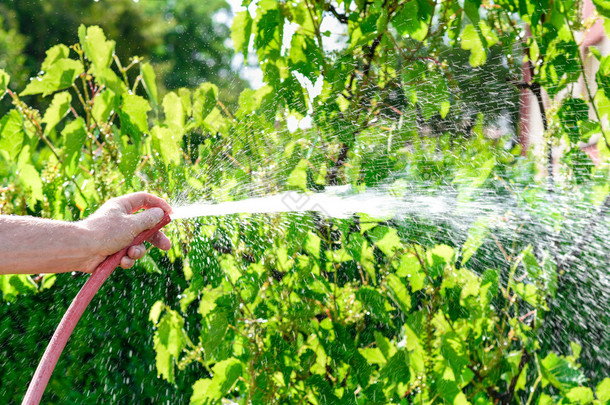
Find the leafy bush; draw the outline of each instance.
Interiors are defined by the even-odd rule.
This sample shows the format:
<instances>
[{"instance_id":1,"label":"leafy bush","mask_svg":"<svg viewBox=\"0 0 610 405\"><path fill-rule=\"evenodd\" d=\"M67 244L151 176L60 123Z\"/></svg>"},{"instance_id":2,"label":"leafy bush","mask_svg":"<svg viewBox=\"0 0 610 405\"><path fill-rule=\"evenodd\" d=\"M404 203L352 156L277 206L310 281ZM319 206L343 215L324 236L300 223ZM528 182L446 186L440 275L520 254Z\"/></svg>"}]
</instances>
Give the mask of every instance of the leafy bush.
<instances>
[{"instance_id":1,"label":"leafy bush","mask_svg":"<svg viewBox=\"0 0 610 405\"><path fill-rule=\"evenodd\" d=\"M205 199L218 202L287 190L314 191L337 185L350 185L355 189L382 187L398 194L412 183L446 187L461 201L474 201L475 190L484 186L546 217L542 229L567 227L567 212L544 212L542 202L559 189L583 192L582 202L601 204L600 221L608 207L608 167L576 169L577 140L599 131L605 113L605 66L609 61L600 55L595 121L582 113L586 100L556 95L577 80L583 65L571 32L578 18L568 3L548 5L547 16L529 15L539 4L500 4L490 12L474 2L411 2L259 2L255 19L246 9L235 17L232 38L236 50L247 53L253 42L267 85L242 92L236 111L225 108L213 83L159 95L152 66L137 59L124 66L114 54L115 44L97 27L80 27L78 45L51 47L39 75L19 93L7 89L15 108L0 120L2 212L75 220L84 217L110 196L145 189L181 202ZM607 403L610 396L607 375L594 373L595 361L580 368L581 345L565 340L571 351L556 351L540 331L556 313L567 290L565 281L576 266L571 246L548 246L540 231L525 232L532 219L516 218L509 236L499 237L490 218L471 218L468 236L451 237L452 229L429 220L375 218L361 214L343 220L311 215L228 216L169 225L175 246L167 255L143 260L139 269L150 272L109 282L122 291L134 280L154 280L154 295L135 294L150 310L157 375L175 386L156 396L140 386L153 379L145 363L130 366L136 381L100 388L101 381L82 382L93 394L126 398L217 403L226 398L243 403ZM565 144L564 177L551 178L548 187L515 192L520 183L538 184L547 167L522 156L510 128L516 127L518 93L524 86L537 94L542 86L558 106L548 112L547 141ZM21 302L40 289L49 300L56 277L0 276L4 300ZM508 84L520 70L519 43L523 37L513 17L515 13L532 28L526 55L535 65L532 82ZM50 387L57 402L85 402L69 382L84 377L74 374L53 377ZM326 52L322 20L329 18L344 26L348 41L340 50ZM27 106L24 97L38 94L54 97L44 114ZM500 119L508 120L508 136L492 138L485 134ZM292 131L290 121L308 118L312 127ZM606 160L608 135L602 132L598 147ZM322 90L317 96L303 82L315 83L321 76ZM113 377L97 364L93 369L100 380ZM285 25L295 30L288 47L283 39ZM9 76L0 71L0 94L5 92ZM157 277L165 277L172 289L163 292ZM138 323L137 340L150 333ZM481 254L491 242L496 252ZM139 67L134 82L127 73ZM484 83L486 92L472 87ZM514 220L508 213L500 221Z\"/></svg>"}]
</instances>

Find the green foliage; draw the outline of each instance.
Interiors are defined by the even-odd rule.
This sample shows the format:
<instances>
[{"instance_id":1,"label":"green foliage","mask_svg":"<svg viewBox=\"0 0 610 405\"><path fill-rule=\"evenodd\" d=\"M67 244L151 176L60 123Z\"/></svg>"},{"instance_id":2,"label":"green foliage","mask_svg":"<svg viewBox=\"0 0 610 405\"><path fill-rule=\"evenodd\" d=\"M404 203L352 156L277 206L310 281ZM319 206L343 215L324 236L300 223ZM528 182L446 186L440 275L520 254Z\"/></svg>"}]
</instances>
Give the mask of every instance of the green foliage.
<instances>
[{"instance_id":1,"label":"green foliage","mask_svg":"<svg viewBox=\"0 0 610 405\"><path fill-rule=\"evenodd\" d=\"M534 66L531 89L542 86L558 106L547 113L556 140L566 134L569 153L574 153L576 140L596 131L579 98L555 99L560 91L577 80L582 66L572 32L575 17L567 1L543 6L529 2L499 4L492 12L475 1L435 3L417 0L377 2L258 1L255 16L245 9L235 18L231 36L239 53L253 46L267 84L260 89L243 91L235 109L226 108L218 85L205 83L165 94L159 89L153 66L135 57L128 65L112 54L122 48L95 26L79 28L75 46L57 45L47 52L43 72L20 93L9 92L14 107L0 121L2 213L33 214L72 221L86 216L109 197L138 189L188 200L228 201L290 189L308 192L345 184L361 191L382 184L399 193L408 181L447 185L468 202L474 189L488 185L495 176L507 182L535 181L536 170L503 140L485 136L485 127L502 115L517 115L516 102L500 113L474 101L494 98L478 87L495 85L513 91L505 100L516 100L520 87L511 88L504 79L519 76L521 57L509 57L523 38L519 23L531 24L528 57ZM146 299L153 335L148 344L159 377L193 404L219 403L226 399L242 403L455 403L602 403L608 397L607 380L592 385L581 368L576 344L570 354L549 349L541 330L552 313L563 270L547 248L517 240L507 254L490 223L505 218L474 219L466 241L456 241L436 226L358 215L344 219L281 214L210 218L169 227L174 244L167 256L147 259L142 268L160 278L173 262L178 287ZM49 286L46 279L5 276L0 281L3 299L17 301ZM330 17L345 29L347 43L332 52L326 50L322 22ZM43 114L26 103L27 96L40 94L51 102ZM288 119L307 117L314 123L311 129L288 130ZM477 254L488 243L497 243L496 254L484 265ZM301 80L322 80L322 90L316 97L300 84ZM597 80L603 93L608 62L603 60ZM522 198L533 207L542 197L533 191ZM288 25L296 30L289 42L283 36ZM558 228L563 222L555 213L548 218ZM194 2L180 12L202 11ZM137 383L155 378L147 369ZM607 112L599 106L598 124Z\"/></svg>"}]
</instances>

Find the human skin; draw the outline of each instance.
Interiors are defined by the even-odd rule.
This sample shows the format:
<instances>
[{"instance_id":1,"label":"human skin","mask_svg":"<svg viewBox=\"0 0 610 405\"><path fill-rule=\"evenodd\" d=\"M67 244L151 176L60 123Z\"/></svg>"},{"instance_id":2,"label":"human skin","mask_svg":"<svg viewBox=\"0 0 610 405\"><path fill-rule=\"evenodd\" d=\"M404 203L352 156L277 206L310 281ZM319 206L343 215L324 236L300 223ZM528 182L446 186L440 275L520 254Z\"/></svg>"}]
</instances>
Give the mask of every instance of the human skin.
<instances>
[{"instance_id":1,"label":"human skin","mask_svg":"<svg viewBox=\"0 0 610 405\"><path fill-rule=\"evenodd\" d=\"M147 193L139 192L111 199L104 204L93 214L84 220L76 222L59 221L26 216L0 215L0 274L20 274L57 273L77 271L91 273L108 256L128 246L137 235L159 223L166 212L171 214L171 208L165 200ZM146 247L142 244L130 247L119 265L126 269L131 267L146 254ZM158 232L147 241L161 249L168 250L172 244L162 232Z\"/></svg>"}]
</instances>

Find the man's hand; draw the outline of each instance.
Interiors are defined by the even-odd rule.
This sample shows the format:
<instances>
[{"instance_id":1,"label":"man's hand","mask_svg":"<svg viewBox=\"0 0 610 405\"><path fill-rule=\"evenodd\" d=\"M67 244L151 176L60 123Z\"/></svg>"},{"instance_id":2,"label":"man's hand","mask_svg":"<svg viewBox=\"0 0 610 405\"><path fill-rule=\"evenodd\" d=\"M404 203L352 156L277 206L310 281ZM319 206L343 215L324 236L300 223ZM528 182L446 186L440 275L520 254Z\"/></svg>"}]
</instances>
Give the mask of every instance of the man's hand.
<instances>
[{"instance_id":1,"label":"man's hand","mask_svg":"<svg viewBox=\"0 0 610 405\"><path fill-rule=\"evenodd\" d=\"M106 257L128 246L138 234L153 227L160 222L165 212L171 213L171 208L166 201L147 193L140 192L116 198L108 201L90 217L80 222L67 222L26 216L0 215L0 274L14 274L55 273L76 271L93 272ZM136 260L142 258L147 251L143 245L130 247L120 264L124 268L130 268ZM170 249L170 241L160 231L148 240L154 245L165 250Z\"/></svg>"},{"instance_id":2,"label":"man's hand","mask_svg":"<svg viewBox=\"0 0 610 405\"><path fill-rule=\"evenodd\" d=\"M171 213L171 208L165 200L150 194L142 192L138 192L109 200L92 215L83 221L83 226L93 235L91 248L94 253L93 261L83 271L92 272L105 258L129 245L138 234L153 227L160 222L166 212ZM144 244L129 247L127 255L122 258L120 265L126 269L130 268L135 264L135 260L140 259L147 253ZM172 246L169 240L162 232L158 232L147 240L160 249L167 250ZM141 209L145 210L137 213Z\"/></svg>"}]
</instances>

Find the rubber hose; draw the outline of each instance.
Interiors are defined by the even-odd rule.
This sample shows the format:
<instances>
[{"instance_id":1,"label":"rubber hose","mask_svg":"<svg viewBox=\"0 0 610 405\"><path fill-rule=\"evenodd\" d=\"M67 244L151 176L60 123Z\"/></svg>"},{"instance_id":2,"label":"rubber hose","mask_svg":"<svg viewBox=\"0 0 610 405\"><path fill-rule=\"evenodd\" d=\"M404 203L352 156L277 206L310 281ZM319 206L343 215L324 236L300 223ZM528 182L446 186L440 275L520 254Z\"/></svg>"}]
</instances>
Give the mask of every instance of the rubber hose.
<instances>
[{"instance_id":1,"label":"rubber hose","mask_svg":"<svg viewBox=\"0 0 610 405\"><path fill-rule=\"evenodd\" d=\"M140 244L152 236L171 221L169 214L166 213L162 220L154 227L139 234L129 246L107 257L95 270L76 296L64 315L46 349L33 377L21 405L38 405L59 358L76 325L90 302L105 281L116 268L131 246Z\"/></svg>"}]
</instances>

